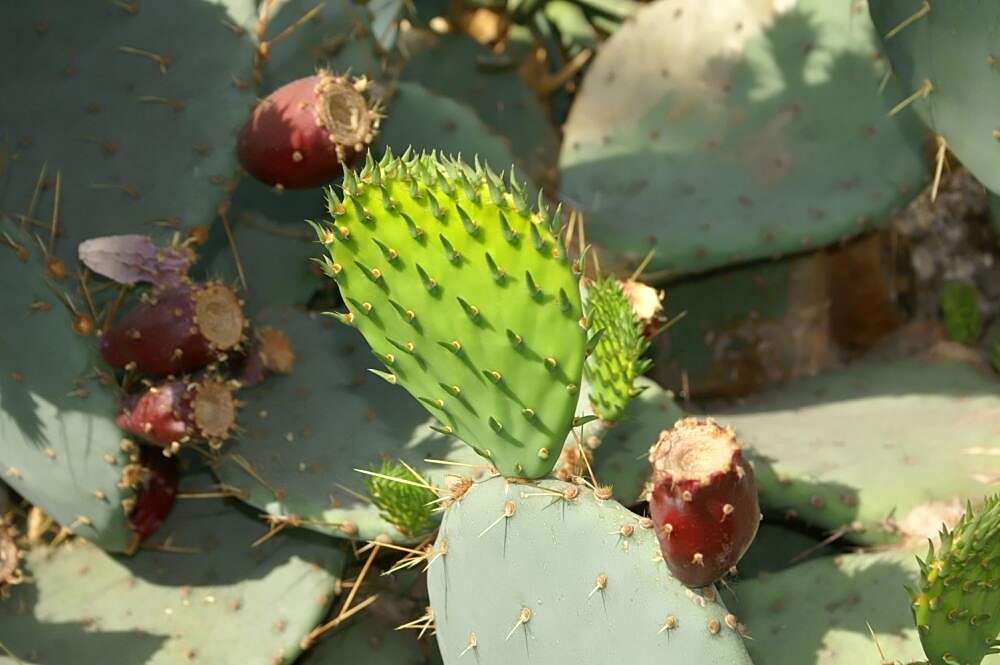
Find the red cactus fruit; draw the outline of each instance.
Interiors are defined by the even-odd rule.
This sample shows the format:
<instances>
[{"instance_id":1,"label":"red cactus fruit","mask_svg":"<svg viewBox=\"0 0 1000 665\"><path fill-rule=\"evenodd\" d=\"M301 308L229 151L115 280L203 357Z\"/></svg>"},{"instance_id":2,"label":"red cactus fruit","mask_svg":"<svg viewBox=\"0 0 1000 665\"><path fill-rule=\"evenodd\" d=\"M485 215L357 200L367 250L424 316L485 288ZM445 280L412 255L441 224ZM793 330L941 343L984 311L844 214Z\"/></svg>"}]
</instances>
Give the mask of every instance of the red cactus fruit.
<instances>
[{"instance_id":1,"label":"red cactus fruit","mask_svg":"<svg viewBox=\"0 0 1000 665\"><path fill-rule=\"evenodd\" d=\"M664 560L675 577L690 587L706 586L720 579L738 563L754 538L761 518L757 489L752 470L743 460L741 446L731 428L723 428L710 419L687 418L676 423L673 429L663 432L649 454L653 468L653 484L649 504Z\"/></svg>"},{"instance_id":2,"label":"red cactus fruit","mask_svg":"<svg viewBox=\"0 0 1000 665\"><path fill-rule=\"evenodd\" d=\"M313 188L327 183L341 173L343 164L357 157L374 138L381 118L377 104L370 103L365 94L369 84L365 78L353 79L321 71L316 75L293 81L278 89L258 104L240 134L236 153L244 168L257 179L269 185L284 188Z\"/></svg>"},{"instance_id":3,"label":"red cactus fruit","mask_svg":"<svg viewBox=\"0 0 1000 665\"><path fill-rule=\"evenodd\" d=\"M129 514L129 523L135 535L130 552L134 551L140 543L156 532L171 510L178 491L179 476L176 458L168 458L158 451L144 450L141 456L141 467L136 470L136 477L131 480L138 489Z\"/></svg>"},{"instance_id":4,"label":"red cactus fruit","mask_svg":"<svg viewBox=\"0 0 1000 665\"><path fill-rule=\"evenodd\" d=\"M127 396L123 401L116 423L125 431L172 452L176 452L182 444L192 440L207 441L215 448L229 437L234 427L237 404L232 386L227 382L215 377L209 376L193 382L179 381L169 381L151 386L139 394Z\"/></svg>"},{"instance_id":5,"label":"red cactus fruit","mask_svg":"<svg viewBox=\"0 0 1000 665\"><path fill-rule=\"evenodd\" d=\"M236 348L242 340L246 323L241 302L231 289L220 283L195 284L187 282L169 288L157 289L143 295L140 302L106 331L101 338L101 355L107 363L117 368L132 368L149 375L178 375L195 371L215 360L222 353Z\"/></svg>"}]
</instances>

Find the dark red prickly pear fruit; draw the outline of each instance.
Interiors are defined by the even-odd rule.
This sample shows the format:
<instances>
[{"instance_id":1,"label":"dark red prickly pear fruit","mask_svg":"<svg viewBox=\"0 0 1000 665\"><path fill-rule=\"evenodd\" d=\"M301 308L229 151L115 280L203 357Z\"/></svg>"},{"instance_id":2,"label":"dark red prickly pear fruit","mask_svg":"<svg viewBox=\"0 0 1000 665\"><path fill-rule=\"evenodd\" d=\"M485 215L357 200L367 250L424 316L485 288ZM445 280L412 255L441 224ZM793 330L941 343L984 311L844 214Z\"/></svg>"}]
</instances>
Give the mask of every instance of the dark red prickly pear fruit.
<instances>
[{"instance_id":1,"label":"dark red prickly pear fruit","mask_svg":"<svg viewBox=\"0 0 1000 665\"><path fill-rule=\"evenodd\" d=\"M108 364L118 368L132 368L149 375L178 375L195 371L216 360L221 353L236 348L242 340L246 322L240 301L231 289L220 283L195 284L187 282L179 285L154 290L144 295L138 304L103 333L101 340L101 355Z\"/></svg>"},{"instance_id":2,"label":"dark red prickly pear fruit","mask_svg":"<svg viewBox=\"0 0 1000 665\"><path fill-rule=\"evenodd\" d=\"M742 458L742 448L731 429L721 427L712 420L688 418L676 423L672 430L664 431L649 453L653 468L653 484L649 504L664 560L675 577L690 588L706 586L720 579L738 563L754 538L761 518L757 488L752 470Z\"/></svg>"},{"instance_id":3,"label":"dark red prickly pear fruit","mask_svg":"<svg viewBox=\"0 0 1000 665\"><path fill-rule=\"evenodd\" d=\"M141 456L141 464L140 477L135 479L137 486L137 493L129 517L130 525L135 534L132 550L155 532L166 518L172 508L178 489L179 477L176 458L167 458L158 450L144 450Z\"/></svg>"},{"instance_id":4,"label":"dark red prickly pear fruit","mask_svg":"<svg viewBox=\"0 0 1000 665\"><path fill-rule=\"evenodd\" d=\"M234 396L234 388L227 382L211 376L190 382L180 380L151 385L139 394L127 396L123 401L116 423L125 431L153 444L174 452L183 444L192 440L206 441L216 447L229 437L234 427L237 403Z\"/></svg>"},{"instance_id":5,"label":"dark red prickly pear fruit","mask_svg":"<svg viewBox=\"0 0 1000 665\"><path fill-rule=\"evenodd\" d=\"M293 81L275 91L257 105L238 138L237 155L243 167L257 179L269 185L289 189L318 187L329 182L342 172L343 164L356 158L374 138L381 118L377 104L371 104L363 93L368 89L366 78L352 79L322 71L316 75Z\"/></svg>"}]
</instances>

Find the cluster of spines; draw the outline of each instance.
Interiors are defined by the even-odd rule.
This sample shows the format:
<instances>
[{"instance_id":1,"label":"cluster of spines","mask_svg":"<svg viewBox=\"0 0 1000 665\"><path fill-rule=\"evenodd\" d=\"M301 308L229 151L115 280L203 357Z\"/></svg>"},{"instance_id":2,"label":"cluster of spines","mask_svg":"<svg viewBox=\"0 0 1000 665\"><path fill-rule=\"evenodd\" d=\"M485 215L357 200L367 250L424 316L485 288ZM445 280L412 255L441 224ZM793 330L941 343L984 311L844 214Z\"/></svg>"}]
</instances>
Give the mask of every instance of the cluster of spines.
<instances>
[{"instance_id":1,"label":"cluster of spines","mask_svg":"<svg viewBox=\"0 0 1000 665\"><path fill-rule=\"evenodd\" d=\"M921 574L920 589L910 591L914 617L925 652L933 665L976 665L988 655L1000 653L1000 547L1000 494L989 499L977 513L970 505L954 530L943 529L940 535L940 545L936 550L932 543L924 561L918 558Z\"/></svg>"},{"instance_id":2,"label":"cluster of spines","mask_svg":"<svg viewBox=\"0 0 1000 665\"><path fill-rule=\"evenodd\" d=\"M649 369L652 361L642 358L649 346L649 342L643 333L643 325L638 319L618 280L611 276L601 278L589 285L587 301L588 318L591 326L601 334L585 367L592 390L590 397L593 410L603 421L612 422L621 419L630 400L642 391L634 386L635 379Z\"/></svg>"},{"instance_id":3,"label":"cluster of spines","mask_svg":"<svg viewBox=\"0 0 1000 665\"><path fill-rule=\"evenodd\" d=\"M469 237L478 240L483 232L471 207L491 203L497 210L500 234L513 248L528 243L541 255L569 265L578 282L583 266L581 260L571 262L559 238L562 232L560 209L550 210L539 191L537 207L530 208L524 189L512 171L507 181L476 158L472 167L459 159L433 153L416 155L409 149L397 159L389 149L378 163L369 152L360 172L345 170L341 198L331 187L326 190L330 223L324 226L312 223L321 243L331 251L318 260L323 272L341 285L349 311L329 313L342 323L358 328L358 316L379 317L372 302L358 301L343 284L348 272L357 272L386 292L388 302L404 323L419 331L421 315L389 295L383 268L365 264L353 256L351 267L338 262L334 250L338 243L352 242L351 224L356 220L370 228L376 224L375 216L365 207L364 198L377 195L387 214L401 218L414 241L422 245L422 251L441 251L444 259L456 266L467 260L440 229L422 227L393 197L392 186L404 182L410 198L425 208L432 218L444 223L450 214ZM527 269L522 276L510 274L486 248L484 261L493 281L502 286L508 279L522 282L532 300L539 303L555 301L564 315L572 318L586 331L589 323L565 288L546 294L539 279ZM406 384L405 372L396 363L399 352L416 358L420 363L419 351L412 340L385 338L391 349L378 350L378 340L369 339L375 356L385 365L385 370L369 370L391 384ZM440 382L441 396L413 394L442 424L434 430L447 435L463 435L445 405L445 399L464 401L460 385ZM571 377L567 378L557 357L547 356L538 358L551 375L560 377L568 395L577 395L580 385ZM433 274L419 262L413 265L426 292L437 298L442 288ZM388 266L407 259L398 250L374 235L370 238ZM457 296L460 311L474 324L484 315L477 304ZM529 352L520 333L507 327L504 331L512 351L525 355ZM500 387L505 377L496 367L478 367L479 374ZM436 344L459 357L465 353L460 339L441 339ZM504 424L494 415L485 419L494 434L504 434ZM529 403L519 410L528 421L537 421L539 413ZM521 232L509 221L515 216L531 221ZM492 451L467 440L482 456L493 459ZM552 452L548 446L538 449L538 459L547 460ZM435 191L449 199L444 205L435 195ZM516 474L524 470L518 463L511 471ZM433 316L446 316L442 309Z\"/></svg>"}]
</instances>

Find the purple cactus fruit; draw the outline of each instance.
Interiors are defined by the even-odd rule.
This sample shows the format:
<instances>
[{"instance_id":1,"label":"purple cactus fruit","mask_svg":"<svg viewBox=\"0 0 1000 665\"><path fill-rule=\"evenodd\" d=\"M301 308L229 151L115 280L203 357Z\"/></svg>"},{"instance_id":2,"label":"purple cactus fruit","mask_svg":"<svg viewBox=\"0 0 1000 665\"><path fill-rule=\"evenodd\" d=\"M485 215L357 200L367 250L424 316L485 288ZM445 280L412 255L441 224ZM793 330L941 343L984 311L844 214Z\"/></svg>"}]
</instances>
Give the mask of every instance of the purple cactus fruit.
<instances>
[{"instance_id":1,"label":"purple cactus fruit","mask_svg":"<svg viewBox=\"0 0 1000 665\"><path fill-rule=\"evenodd\" d=\"M206 441L216 448L229 437L234 429L237 404L233 386L228 382L213 376L207 376L195 381L174 380L152 385L138 394L127 396L122 402L116 424L124 430L150 443L173 452L188 441Z\"/></svg>"},{"instance_id":2,"label":"purple cactus fruit","mask_svg":"<svg viewBox=\"0 0 1000 665\"><path fill-rule=\"evenodd\" d=\"M241 302L232 290L217 281L203 284L184 282L177 285L153 290L143 295L139 303L103 333L101 340L101 355L107 363L118 368L134 369L142 373L157 376L186 374L201 369L226 352L236 349L242 341L246 324Z\"/></svg>"},{"instance_id":3,"label":"purple cactus fruit","mask_svg":"<svg viewBox=\"0 0 1000 665\"><path fill-rule=\"evenodd\" d=\"M275 91L257 105L238 138L237 155L243 167L257 179L269 185L290 189L318 187L331 181L342 172L344 163L356 159L373 139L381 118L377 106L369 103L364 94L368 87L366 78L352 79L322 71L316 75L293 81Z\"/></svg>"}]
</instances>

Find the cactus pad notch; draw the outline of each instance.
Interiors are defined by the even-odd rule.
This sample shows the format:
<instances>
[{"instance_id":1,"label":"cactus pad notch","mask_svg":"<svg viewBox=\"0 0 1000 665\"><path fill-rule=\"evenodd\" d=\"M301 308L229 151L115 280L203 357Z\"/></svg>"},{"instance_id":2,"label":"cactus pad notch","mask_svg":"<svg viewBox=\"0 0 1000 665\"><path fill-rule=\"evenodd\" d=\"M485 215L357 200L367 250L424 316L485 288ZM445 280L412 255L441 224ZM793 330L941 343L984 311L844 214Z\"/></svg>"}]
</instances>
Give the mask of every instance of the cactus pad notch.
<instances>
[{"instance_id":1,"label":"cactus pad notch","mask_svg":"<svg viewBox=\"0 0 1000 665\"><path fill-rule=\"evenodd\" d=\"M342 199L328 189L331 225L316 230L330 252L324 268L338 283L349 311L340 320L359 329L387 371L372 370L391 383L401 384L442 422L441 430L462 439L509 477L541 477L550 471L558 457L576 407L586 349L586 335L578 281L559 236L559 220L543 205L532 213L515 178L511 177L509 186L487 167L472 168L458 160L431 154L394 158L389 150L377 165L370 155L362 173L346 173Z\"/></svg>"}]
</instances>

